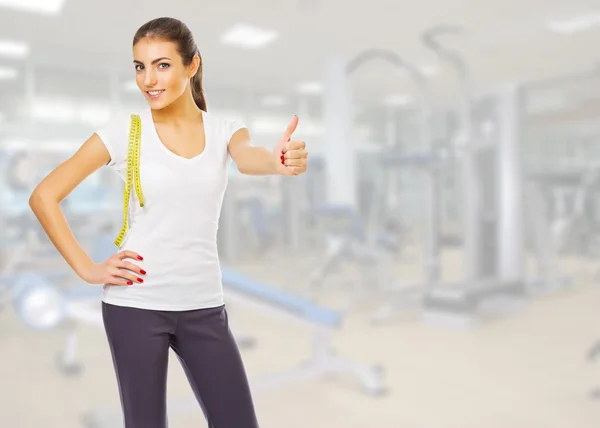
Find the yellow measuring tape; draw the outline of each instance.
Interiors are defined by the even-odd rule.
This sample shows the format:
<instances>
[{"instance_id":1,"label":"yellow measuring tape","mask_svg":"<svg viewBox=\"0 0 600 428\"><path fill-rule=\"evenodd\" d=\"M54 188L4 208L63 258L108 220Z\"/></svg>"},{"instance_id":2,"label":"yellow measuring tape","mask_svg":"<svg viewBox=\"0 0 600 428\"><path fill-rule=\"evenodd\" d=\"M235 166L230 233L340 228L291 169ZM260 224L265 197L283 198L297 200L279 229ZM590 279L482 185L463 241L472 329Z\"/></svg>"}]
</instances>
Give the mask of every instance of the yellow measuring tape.
<instances>
[{"instance_id":1,"label":"yellow measuring tape","mask_svg":"<svg viewBox=\"0 0 600 428\"><path fill-rule=\"evenodd\" d=\"M133 184L141 207L145 206L141 188L140 179L140 153L141 131L141 120L139 115L132 114L131 118L127 159L127 168L126 181L124 187L124 194L123 225L117 237L114 242L119 249L129 228L129 206L131 195L132 182Z\"/></svg>"}]
</instances>

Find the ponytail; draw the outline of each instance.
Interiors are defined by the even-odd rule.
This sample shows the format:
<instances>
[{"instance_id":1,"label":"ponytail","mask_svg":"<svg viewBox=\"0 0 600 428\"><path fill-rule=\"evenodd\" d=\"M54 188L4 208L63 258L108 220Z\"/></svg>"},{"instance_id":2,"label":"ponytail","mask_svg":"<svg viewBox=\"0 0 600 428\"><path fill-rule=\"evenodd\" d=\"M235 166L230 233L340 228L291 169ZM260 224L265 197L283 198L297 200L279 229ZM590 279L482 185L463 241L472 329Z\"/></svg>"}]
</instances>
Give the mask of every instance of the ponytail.
<instances>
[{"instance_id":1,"label":"ponytail","mask_svg":"<svg viewBox=\"0 0 600 428\"><path fill-rule=\"evenodd\" d=\"M192 95L197 106L202 110L206 112L207 111L207 107L203 88L202 84L201 69L199 72L194 75L191 79L191 85Z\"/></svg>"}]
</instances>

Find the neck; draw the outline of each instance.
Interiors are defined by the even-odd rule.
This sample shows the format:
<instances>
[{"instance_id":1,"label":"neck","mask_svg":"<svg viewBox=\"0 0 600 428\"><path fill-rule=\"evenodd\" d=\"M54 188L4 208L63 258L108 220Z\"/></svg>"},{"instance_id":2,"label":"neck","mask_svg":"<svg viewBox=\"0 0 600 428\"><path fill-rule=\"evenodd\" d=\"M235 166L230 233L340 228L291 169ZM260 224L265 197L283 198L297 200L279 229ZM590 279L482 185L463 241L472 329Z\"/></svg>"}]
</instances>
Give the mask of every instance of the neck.
<instances>
[{"instance_id":1,"label":"neck","mask_svg":"<svg viewBox=\"0 0 600 428\"><path fill-rule=\"evenodd\" d=\"M194 101L190 88L189 88L177 99L167 106L161 109L151 109L154 120L162 122L177 122L190 120L196 120L201 113L201 111Z\"/></svg>"}]
</instances>

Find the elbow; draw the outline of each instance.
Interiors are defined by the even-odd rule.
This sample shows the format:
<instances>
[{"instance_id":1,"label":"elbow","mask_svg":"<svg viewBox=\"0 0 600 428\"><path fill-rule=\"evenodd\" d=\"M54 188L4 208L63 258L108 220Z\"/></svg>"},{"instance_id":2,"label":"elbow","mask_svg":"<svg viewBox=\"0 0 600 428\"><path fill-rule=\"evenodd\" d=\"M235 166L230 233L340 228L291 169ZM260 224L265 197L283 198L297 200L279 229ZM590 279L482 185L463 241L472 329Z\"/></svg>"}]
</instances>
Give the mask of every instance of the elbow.
<instances>
[{"instance_id":1,"label":"elbow","mask_svg":"<svg viewBox=\"0 0 600 428\"><path fill-rule=\"evenodd\" d=\"M48 203L52 202L52 198L44 192L37 187L31 194L28 201L29 206L33 213L37 215Z\"/></svg>"},{"instance_id":2,"label":"elbow","mask_svg":"<svg viewBox=\"0 0 600 428\"><path fill-rule=\"evenodd\" d=\"M38 190L37 189L32 192L32 193L29 198L28 203L31 210L35 213L39 211L40 207L42 204L43 199Z\"/></svg>"},{"instance_id":3,"label":"elbow","mask_svg":"<svg viewBox=\"0 0 600 428\"><path fill-rule=\"evenodd\" d=\"M238 156L234 158L232 155L232 160L235 166L235 167L240 174L248 174L249 172L247 162L244 162L243 158L242 158Z\"/></svg>"}]
</instances>

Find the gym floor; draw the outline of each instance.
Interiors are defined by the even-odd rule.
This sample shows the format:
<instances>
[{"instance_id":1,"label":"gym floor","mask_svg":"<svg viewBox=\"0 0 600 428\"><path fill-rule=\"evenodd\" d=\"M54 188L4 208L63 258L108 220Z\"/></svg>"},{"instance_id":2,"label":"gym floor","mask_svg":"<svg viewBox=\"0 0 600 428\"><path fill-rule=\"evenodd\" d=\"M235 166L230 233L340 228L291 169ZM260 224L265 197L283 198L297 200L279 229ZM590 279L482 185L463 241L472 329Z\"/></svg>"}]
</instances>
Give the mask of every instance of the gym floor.
<instances>
[{"instance_id":1,"label":"gym floor","mask_svg":"<svg viewBox=\"0 0 600 428\"><path fill-rule=\"evenodd\" d=\"M292 384L254 396L262 428L576 428L596 428L600 419L600 400L592 401L587 394L600 383L600 362L586 362L586 354L596 339L600 339L600 287L595 282L593 265L576 260L561 260L561 266L578 280L573 288L545 297L539 297L525 309L506 318L496 319L469 331L421 324L410 314L399 316L382 325L373 326L369 320L377 305L365 302L351 310L342 329L334 333L334 345L339 354L367 364L382 364L389 395L377 397L367 395L348 377L332 377ZM67 377L56 368L55 357L64 345L64 332L59 330L48 333L31 332L21 324L11 309L0 312L0 348L2 352L0 401L2 410L0 426L20 428L82 428L81 416L91 409L106 405L118 411L118 394L111 361L103 330L93 326L80 326L78 338L78 355L85 368L81 376ZM309 333L294 324L287 325L236 305L231 308L232 326L257 339L257 347L242 350L250 378L291 367L310 355ZM170 410L170 428L206 427L200 408L194 405L184 411ZM189 397L191 392L179 363L171 353L169 397ZM285 273L274 273L270 262L268 270L250 263L239 269L265 280L284 277ZM324 300L339 303L342 291L334 290ZM450 271L457 264L447 257L443 262ZM278 266L294 265L279 261Z\"/></svg>"}]
</instances>

